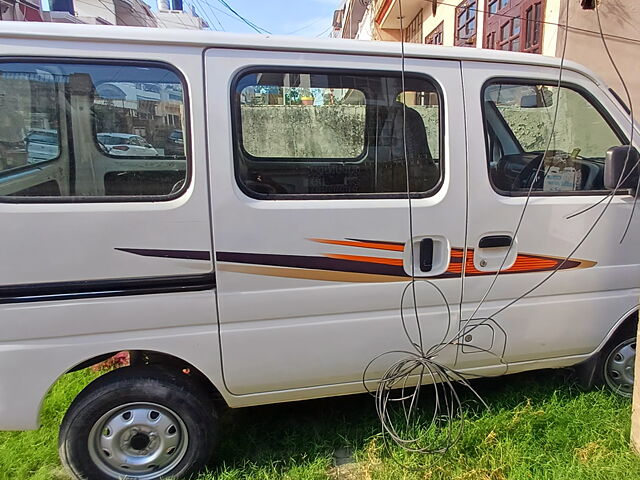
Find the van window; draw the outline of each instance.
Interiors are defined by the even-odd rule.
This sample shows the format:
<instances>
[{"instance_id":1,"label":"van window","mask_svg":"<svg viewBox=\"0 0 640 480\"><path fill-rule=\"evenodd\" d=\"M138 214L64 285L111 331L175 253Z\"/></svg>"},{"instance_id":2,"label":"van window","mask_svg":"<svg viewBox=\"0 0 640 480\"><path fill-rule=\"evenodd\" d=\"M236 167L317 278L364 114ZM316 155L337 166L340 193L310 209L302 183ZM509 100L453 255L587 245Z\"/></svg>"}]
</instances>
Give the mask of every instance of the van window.
<instances>
[{"instance_id":1,"label":"van window","mask_svg":"<svg viewBox=\"0 0 640 480\"><path fill-rule=\"evenodd\" d=\"M154 64L111 64L101 63L25 62L0 62L0 197L80 197L88 199L102 197L153 197L175 195L185 186L187 173L186 149L182 133L185 127L185 108L183 84L177 74L165 66Z\"/></svg>"},{"instance_id":2,"label":"van window","mask_svg":"<svg viewBox=\"0 0 640 480\"><path fill-rule=\"evenodd\" d=\"M488 148L488 165L491 182L499 192L506 193L526 194L533 183L532 191L553 193L562 192L604 191L604 159L609 148L625 143L585 94L569 87L550 84L524 84L513 82L493 82L484 89L485 132ZM544 156L548 144L550 149ZM557 117L554 126L557 107Z\"/></svg>"},{"instance_id":3,"label":"van window","mask_svg":"<svg viewBox=\"0 0 640 480\"><path fill-rule=\"evenodd\" d=\"M401 75L316 72L283 72L262 70L243 74L236 82L234 93L234 112L236 176L239 184L246 193L257 198L307 198L311 195L399 194L407 191L405 153L409 164L411 192L419 193L432 192L439 183L442 174L440 153L441 131L440 96L432 83L424 78L406 75L404 88Z\"/></svg>"}]
</instances>

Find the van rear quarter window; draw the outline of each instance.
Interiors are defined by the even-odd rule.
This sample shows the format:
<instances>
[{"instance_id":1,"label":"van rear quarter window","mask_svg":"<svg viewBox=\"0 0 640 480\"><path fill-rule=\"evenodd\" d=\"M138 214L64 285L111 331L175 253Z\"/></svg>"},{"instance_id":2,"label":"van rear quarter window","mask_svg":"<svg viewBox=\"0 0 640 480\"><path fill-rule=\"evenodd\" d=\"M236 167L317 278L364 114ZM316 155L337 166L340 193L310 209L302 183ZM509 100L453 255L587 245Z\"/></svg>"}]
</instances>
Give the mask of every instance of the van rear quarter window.
<instances>
[{"instance_id":1,"label":"van rear quarter window","mask_svg":"<svg viewBox=\"0 0 640 480\"><path fill-rule=\"evenodd\" d=\"M63 201L67 198L107 201L122 199L170 198L184 189L188 174L187 151L183 134L186 128L184 84L174 70L160 64L38 61L7 61L0 63L0 196L12 201L44 199Z\"/></svg>"},{"instance_id":2,"label":"van rear quarter window","mask_svg":"<svg viewBox=\"0 0 640 480\"><path fill-rule=\"evenodd\" d=\"M258 198L298 198L392 194L401 194L407 192L406 167L408 161L411 191L420 194L432 193L439 184L442 175L441 142L441 97L433 83L423 77L407 75L404 82L398 73L348 73L325 71L272 71L266 70L246 72L236 79L233 95L236 177L240 186L248 195Z\"/></svg>"}]
</instances>

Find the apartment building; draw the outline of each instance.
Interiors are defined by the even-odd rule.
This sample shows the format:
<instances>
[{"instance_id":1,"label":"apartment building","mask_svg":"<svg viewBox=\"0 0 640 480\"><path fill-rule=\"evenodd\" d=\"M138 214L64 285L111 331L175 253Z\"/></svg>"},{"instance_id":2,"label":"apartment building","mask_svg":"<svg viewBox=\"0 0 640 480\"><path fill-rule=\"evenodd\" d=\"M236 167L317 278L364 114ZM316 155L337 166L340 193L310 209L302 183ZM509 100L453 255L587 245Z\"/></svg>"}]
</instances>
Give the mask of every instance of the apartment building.
<instances>
[{"instance_id":1,"label":"apartment building","mask_svg":"<svg viewBox=\"0 0 640 480\"><path fill-rule=\"evenodd\" d=\"M567 34L566 57L589 67L607 82L626 101L622 84L611 64L599 35L596 11L583 9L584 0L346 0L341 9L346 12L353 8L349 4L365 4L366 8L358 25L358 31L353 36L353 26L350 26L350 38L364 38L373 40L400 41L438 45L506 50L560 57L564 48L565 29L560 27L568 16L569 30ZM606 41L629 89L636 112L640 110L640 78L637 74L637 60L640 54L640 1L618 0L599 0L599 12Z\"/></svg>"},{"instance_id":2,"label":"apartment building","mask_svg":"<svg viewBox=\"0 0 640 480\"><path fill-rule=\"evenodd\" d=\"M160 28L203 29L208 25L192 8L184 8L182 0L158 0L157 10L153 11L149 5L142 0L49 0L44 9L39 0L0 0L0 20L23 21L41 21L61 23L71 23L105 25L118 25Z\"/></svg>"},{"instance_id":3,"label":"apartment building","mask_svg":"<svg viewBox=\"0 0 640 480\"><path fill-rule=\"evenodd\" d=\"M367 9L367 5L366 1L360 0L352 1L346 0L342 0L341 6L334 12L331 37L338 38L347 38L352 39L356 38L360 29L365 27L362 21Z\"/></svg>"},{"instance_id":4,"label":"apartment building","mask_svg":"<svg viewBox=\"0 0 640 480\"><path fill-rule=\"evenodd\" d=\"M39 0L0 0L0 20L17 21L44 21L41 6Z\"/></svg>"},{"instance_id":5,"label":"apartment building","mask_svg":"<svg viewBox=\"0 0 640 480\"><path fill-rule=\"evenodd\" d=\"M141 0L49 0L49 10L44 12L45 21L61 23L78 23L104 25L119 25L153 27L158 27L158 22L150 7Z\"/></svg>"}]
</instances>

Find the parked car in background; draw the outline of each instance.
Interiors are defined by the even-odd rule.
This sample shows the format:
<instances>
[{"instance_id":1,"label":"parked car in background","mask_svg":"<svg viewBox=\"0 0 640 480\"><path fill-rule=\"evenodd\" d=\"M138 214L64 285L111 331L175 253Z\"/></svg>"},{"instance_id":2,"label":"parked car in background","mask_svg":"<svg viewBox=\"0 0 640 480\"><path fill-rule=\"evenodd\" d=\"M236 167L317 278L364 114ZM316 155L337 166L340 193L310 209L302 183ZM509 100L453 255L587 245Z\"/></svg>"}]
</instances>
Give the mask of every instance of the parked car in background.
<instances>
[{"instance_id":1,"label":"parked car in background","mask_svg":"<svg viewBox=\"0 0 640 480\"><path fill-rule=\"evenodd\" d=\"M99 142L104 146L106 153L117 156L159 156L158 151L142 137L138 135L123 133L99 133L97 136Z\"/></svg>"},{"instance_id":2,"label":"parked car in background","mask_svg":"<svg viewBox=\"0 0 640 480\"><path fill-rule=\"evenodd\" d=\"M37 163L54 159L58 157L59 153L59 142L58 131L54 129L33 129L28 132L25 138L25 145L27 153L27 163Z\"/></svg>"},{"instance_id":3,"label":"parked car in background","mask_svg":"<svg viewBox=\"0 0 640 480\"><path fill-rule=\"evenodd\" d=\"M185 156L184 146L183 130L174 130L169 134L165 148L164 155L171 156Z\"/></svg>"}]
</instances>

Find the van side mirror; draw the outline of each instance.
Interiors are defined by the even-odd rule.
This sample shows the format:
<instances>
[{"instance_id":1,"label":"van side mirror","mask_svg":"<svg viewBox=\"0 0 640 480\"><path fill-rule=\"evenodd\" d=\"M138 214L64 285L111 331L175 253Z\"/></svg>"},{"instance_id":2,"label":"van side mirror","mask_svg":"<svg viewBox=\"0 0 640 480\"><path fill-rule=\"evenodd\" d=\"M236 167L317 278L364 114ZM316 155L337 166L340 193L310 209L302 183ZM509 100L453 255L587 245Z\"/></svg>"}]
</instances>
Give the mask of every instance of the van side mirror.
<instances>
[{"instance_id":1,"label":"van side mirror","mask_svg":"<svg viewBox=\"0 0 640 480\"><path fill-rule=\"evenodd\" d=\"M618 187L618 189L630 189L635 196L640 172L638 163L640 160L640 155L638 151L635 147L627 146L617 146L609 149L606 154L604 172L604 180L605 188L612 190Z\"/></svg>"}]
</instances>

